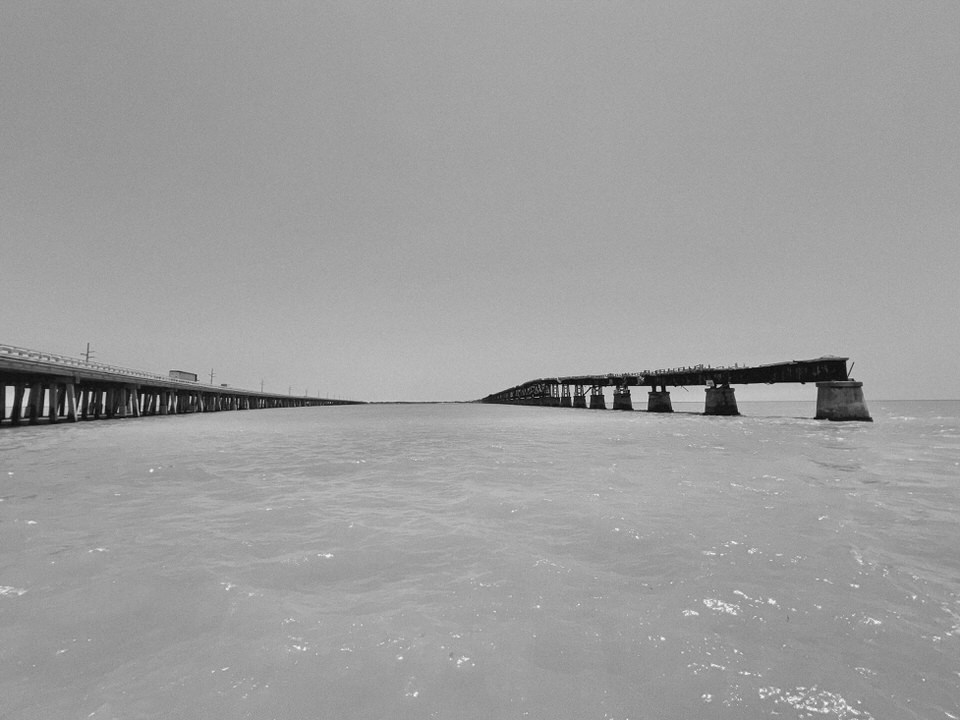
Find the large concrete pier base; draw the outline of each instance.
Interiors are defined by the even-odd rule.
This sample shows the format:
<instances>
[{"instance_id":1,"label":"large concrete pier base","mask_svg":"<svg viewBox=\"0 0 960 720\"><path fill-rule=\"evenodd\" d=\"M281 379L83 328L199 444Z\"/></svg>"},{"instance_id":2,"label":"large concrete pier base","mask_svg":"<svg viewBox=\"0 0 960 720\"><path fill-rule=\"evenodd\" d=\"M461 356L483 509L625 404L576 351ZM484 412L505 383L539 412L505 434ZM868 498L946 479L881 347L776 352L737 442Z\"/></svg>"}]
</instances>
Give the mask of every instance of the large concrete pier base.
<instances>
[{"instance_id":1,"label":"large concrete pier base","mask_svg":"<svg viewBox=\"0 0 960 720\"><path fill-rule=\"evenodd\" d=\"M541 403L543 406L554 407L560 407L560 398L552 396L542 397Z\"/></svg>"},{"instance_id":2,"label":"large concrete pier base","mask_svg":"<svg viewBox=\"0 0 960 720\"><path fill-rule=\"evenodd\" d=\"M573 408L578 408L587 409L586 395L574 395L572 405Z\"/></svg>"},{"instance_id":3,"label":"large concrete pier base","mask_svg":"<svg viewBox=\"0 0 960 720\"><path fill-rule=\"evenodd\" d=\"M571 396L567 395L560 398L560 406L563 407L568 407L566 408L572 407L572 403Z\"/></svg>"},{"instance_id":4,"label":"large concrete pier base","mask_svg":"<svg viewBox=\"0 0 960 720\"><path fill-rule=\"evenodd\" d=\"M614 392L613 399L613 409L616 410L633 411L631 394L629 389L625 389L623 390Z\"/></svg>"},{"instance_id":5,"label":"large concrete pier base","mask_svg":"<svg viewBox=\"0 0 960 720\"><path fill-rule=\"evenodd\" d=\"M673 411L670 393L667 391L650 391L648 394L648 399L647 412L672 413Z\"/></svg>"},{"instance_id":6,"label":"large concrete pier base","mask_svg":"<svg viewBox=\"0 0 960 720\"><path fill-rule=\"evenodd\" d=\"M738 409L735 397L734 388L727 386L711 387L706 388L705 415L721 415L732 416L739 415Z\"/></svg>"},{"instance_id":7,"label":"large concrete pier base","mask_svg":"<svg viewBox=\"0 0 960 720\"><path fill-rule=\"evenodd\" d=\"M856 380L817 382L818 393L816 413L816 419L824 419L836 421L872 421L863 396L862 383Z\"/></svg>"},{"instance_id":8,"label":"large concrete pier base","mask_svg":"<svg viewBox=\"0 0 960 720\"><path fill-rule=\"evenodd\" d=\"M590 409L600 409L602 410L606 409L605 401L605 397L602 393L590 394Z\"/></svg>"}]
</instances>

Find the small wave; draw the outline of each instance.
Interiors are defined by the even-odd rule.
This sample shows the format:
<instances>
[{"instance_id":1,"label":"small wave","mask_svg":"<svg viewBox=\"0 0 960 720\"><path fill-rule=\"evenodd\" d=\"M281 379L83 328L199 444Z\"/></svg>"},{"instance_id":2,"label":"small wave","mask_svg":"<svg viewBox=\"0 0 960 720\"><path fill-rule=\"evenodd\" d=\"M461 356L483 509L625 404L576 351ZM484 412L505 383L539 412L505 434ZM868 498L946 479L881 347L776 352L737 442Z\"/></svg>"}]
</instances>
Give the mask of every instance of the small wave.
<instances>
[{"instance_id":1,"label":"small wave","mask_svg":"<svg viewBox=\"0 0 960 720\"><path fill-rule=\"evenodd\" d=\"M873 720L873 716L861 708L851 706L842 696L837 693L819 689L815 686L807 687L800 686L789 690L782 690L777 687L770 686L757 689L761 699L772 699L775 704L786 704L799 711L804 711L821 715L830 715L841 720L849 718L859 718L863 720Z\"/></svg>"},{"instance_id":2,"label":"small wave","mask_svg":"<svg viewBox=\"0 0 960 720\"><path fill-rule=\"evenodd\" d=\"M22 588L18 588L10 586L0 586L0 597L18 597L26 594L27 590Z\"/></svg>"},{"instance_id":3,"label":"small wave","mask_svg":"<svg viewBox=\"0 0 960 720\"><path fill-rule=\"evenodd\" d=\"M706 598L702 600L704 605L714 611L731 615L739 615L741 607L737 603L727 603L715 598Z\"/></svg>"}]
</instances>

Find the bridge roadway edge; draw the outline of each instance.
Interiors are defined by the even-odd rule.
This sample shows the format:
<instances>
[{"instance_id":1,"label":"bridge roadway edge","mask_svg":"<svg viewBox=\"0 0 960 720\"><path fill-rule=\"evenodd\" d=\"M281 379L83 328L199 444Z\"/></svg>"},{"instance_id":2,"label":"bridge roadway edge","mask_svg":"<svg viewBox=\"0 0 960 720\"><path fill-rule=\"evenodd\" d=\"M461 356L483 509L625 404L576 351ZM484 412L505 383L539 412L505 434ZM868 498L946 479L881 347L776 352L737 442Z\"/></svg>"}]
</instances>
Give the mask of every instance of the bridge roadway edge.
<instances>
[{"instance_id":1,"label":"bridge roadway edge","mask_svg":"<svg viewBox=\"0 0 960 720\"><path fill-rule=\"evenodd\" d=\"M134 418L155 415L173 415L206 412L361 404L360 401L274 394L189 381L22 348L0 345L0 427L26 424L73 422L80 420ZM7 409L7 387L12 390L12 405Z\"/></svg>"}]
</instances>

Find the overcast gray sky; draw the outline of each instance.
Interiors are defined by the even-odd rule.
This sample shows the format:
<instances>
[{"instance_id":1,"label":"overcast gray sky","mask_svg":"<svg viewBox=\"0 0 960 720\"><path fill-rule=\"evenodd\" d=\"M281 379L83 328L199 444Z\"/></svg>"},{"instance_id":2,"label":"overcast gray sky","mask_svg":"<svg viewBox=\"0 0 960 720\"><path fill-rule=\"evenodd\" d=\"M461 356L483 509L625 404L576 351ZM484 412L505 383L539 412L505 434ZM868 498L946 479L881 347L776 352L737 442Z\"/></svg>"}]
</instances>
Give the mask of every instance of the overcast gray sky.
<instances>
[{"instance_id":1,"label":"overcast gray sky","mask_svg":"<svg viewBox=\"0 0 960 720\"><path fill-rule=\"evenodd\" d=\"M698 364L763 363L833 354L852 357L868 398L960 398L960 2L942 2L284 2L169 0L162 2L26 2L0 1L0 341L77 356L89 341L101 361L156 371L187 369L235 385L379 400L471 399L537 377Z\"/></svg>"}]
</instances>

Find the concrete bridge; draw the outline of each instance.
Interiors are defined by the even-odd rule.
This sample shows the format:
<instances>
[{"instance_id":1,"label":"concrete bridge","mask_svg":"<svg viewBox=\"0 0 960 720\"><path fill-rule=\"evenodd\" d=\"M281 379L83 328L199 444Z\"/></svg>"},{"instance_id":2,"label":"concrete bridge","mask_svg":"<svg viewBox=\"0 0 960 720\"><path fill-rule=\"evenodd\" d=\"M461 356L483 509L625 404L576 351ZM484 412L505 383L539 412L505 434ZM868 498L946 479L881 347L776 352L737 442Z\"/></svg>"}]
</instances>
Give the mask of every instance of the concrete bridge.
<instances>
[{"instance_id":1,"label":"concrete bridge","mask_svg":"<svg viewBox=\"0 0 960 720\"><path fill-rule=\"evenodd\" d=\"M649 387L646 412L673 412L668 386L706 386L705 415L739 415L733 384L816 383L818 390L816 419L871 421L862 393L862 384L848 377L847 358L828 356L811 360L793 361L748 367L714 367L702 365L632 373L559 377L533 380L487 396L480 402L599 409L607 408L603 388L613 386L613 410L633 410L630 387Z\"/></svg>"},{"instance_id":2,"label":"concrete bridge","mask_svg":"<svg viewBox=\"0 0 960 720\"><path fill-rule=\"evenodd\" d=\"M36 424L43 420L53 423L85 420L276 408L356 404L357 401L274 394L213 385L93 362L29 349L0 345L0 425ZM8 387L12 392L12 405L7 413Z\"/></svg>"}]
</instances>

